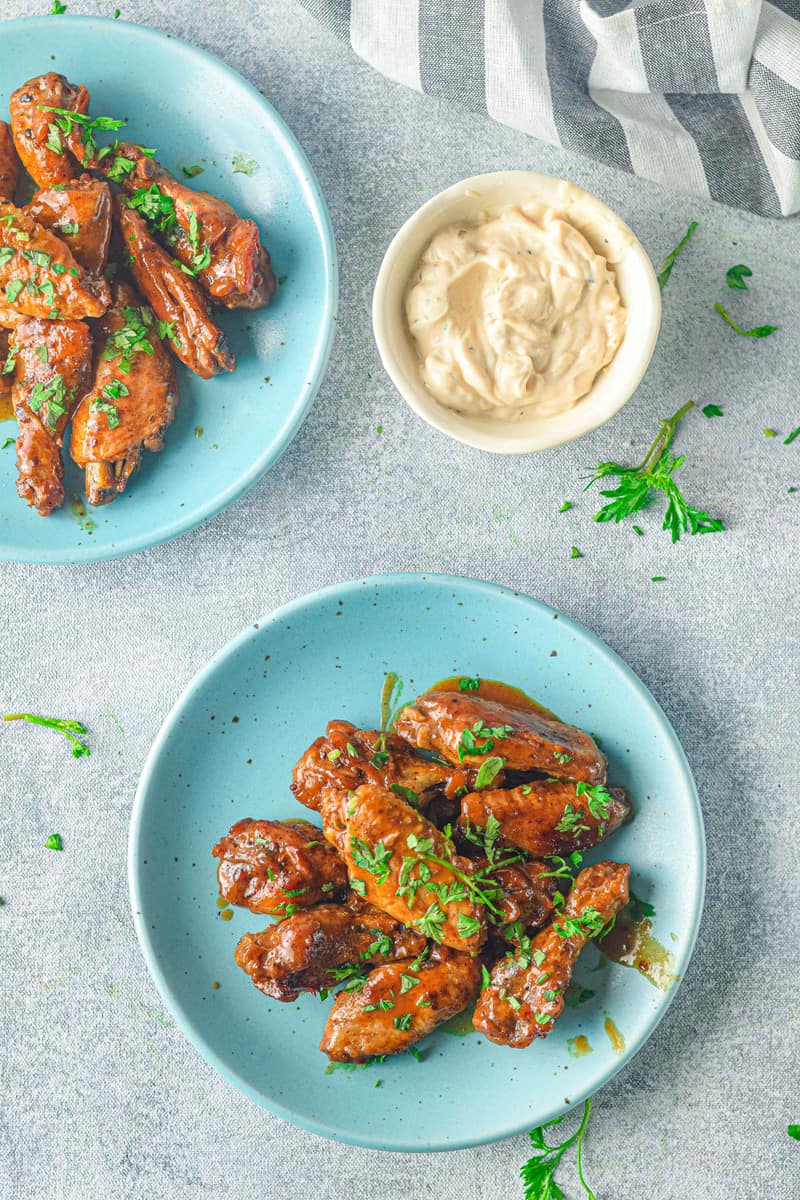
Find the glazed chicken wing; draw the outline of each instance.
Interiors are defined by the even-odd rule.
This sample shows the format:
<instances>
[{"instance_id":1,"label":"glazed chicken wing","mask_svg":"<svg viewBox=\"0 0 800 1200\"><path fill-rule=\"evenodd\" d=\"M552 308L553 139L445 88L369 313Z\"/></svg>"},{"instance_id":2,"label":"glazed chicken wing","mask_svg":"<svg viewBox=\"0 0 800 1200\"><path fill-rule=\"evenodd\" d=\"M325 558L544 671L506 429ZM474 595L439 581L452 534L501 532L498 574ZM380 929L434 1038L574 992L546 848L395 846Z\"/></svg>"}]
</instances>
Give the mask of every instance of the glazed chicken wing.
<instances>
[{"instance_id":1,"label":"glazed chicken wing","mask_svg":"<svg viewBox=\"0 0 800 1200\"><path fill-rule=\"evenodd\" d=\"M325 736L316 739L294 766L291 789L297 800L309 808L318 809L320 796L329 789L353 790L365 782L399 790L399 794L413 801L417 806L424 807L434 788L452 796L459 788L474 786L476 771L469 769L458 769L425 759L413 752L405 741L394 735L358 729L348 721L336 720L328 723Z\"/></svg>"},{"instance_id":2,"label":"glazed chicken wing","mask_svg":"<svg viewBox=\"0 0 800 1200\"><path fill-rule=\"evenodd\" d=\"M503 896L494 898L501 912L497 928L500 935L512 941L518 940L520 932L543 926L551 919L554 911L553 897L558 888L558 880L553 878L550 865L539 859L530 860L499 866L492 871L492 877Z\"/></svg>"},{"instance_id":3,"label":"glazed chicken wing","mask_svg":"<svg viewBox=\"0 0 800 1200\"><path fill-rule=\"evenodd\" d=\"M457 855L452 844L433 824L389 789L364 784L351 793L328 793L338 802L338 824L344 827L343 833L330 831L329 815L323 806L323 821L326 837L339 847L346 861L352 887L371 903L402 922L461 952L479 949L486 937L485 909L475 902L464 879L471 879L476 869L470 860Z\"/></svg>"},{"instance_id":4,"label":"glazed chicken wing","mask_svg":"<svg viewBox=\"0 0 800 1200\"><path fill-rule=\"evenodd\" d=\"M346 904L323 904L298 912L261 932L244 934L235 950L235 961L251 978L255 986L267 995L282 1002L295 1001L301 991L317 991L333 987L349 965L354 966L353 978L364 964L377 964L421 954L427 945L425 937L351 894Z\"/></svg>"},{"instance_id":5,"label":"glazed chicken wing","mask_svg":"<svg viewBox=\"0 0 800 1200\"><path fill-rule=\"evenodd\" d=\"M341 859L325 840L320 829L303 820L272 821L246 818L237 822L212 850L212 855L220 860L217 873L220 895L230 902L259 913L285 916L289 908L308 908L320 902L343 896L347 889L347 872Z\"/></svg>"},{"instance_id":6,"label":"glazed chicken wing","mask_svg":"<svg viewBox=\"0 0 800 1200\"><path fill-rule=\"evenodd\" d=\"M89 328L82 322L32 319L20 324L12 334L10 353L15 359L13 401L19 427L16 442L18 473L17 489L20 497L45 517L64 501L61 449L64 429L74 407L89 385L91 377L92 346Z\"/></svg>"},{"instance_id":7,"label":"glazed chicken wing","mask_svg":"<svg viewBox=\"0 0 800 1200\"><path fill-rule=\"evenodd\" d=\"M478 994L481 982L481 967L478 959L438 945L425 961L407 959L374 968L361 990L339 992L330 1012L319 1048L334 1062L361 1062L373 1056L396 1054L414 1045L440 1025L468 1007Z\"/></svg>"},{"instance_id":8,"label":"glazed chicken wing","mask_svg":"<svg viewBox=\"0 0 800 1200\"><path fill-rule=\"evenodd\" d=\"M474 1027L492 1042L518 1047L528 1046L535 1038L547 1036L563 1009L566 990L571 980L578 955L590 939L598 935L628 901L629 865L606 861L586 868L579 873L563 907L550 925L531 938L530 951L523 956L513 953L501 959L493 968L490 985L481 992L474 1018Z\"/></svg>"},{"instance_id":9,"label":"glazed chicken wing","mask_svg":"<svg viewBox=\"0 0 800 1200\"><path fill-rule=\"evenodd\" d=\"M464 693L433 691L419 697L413 705L402 710L395 722L396 733L419 748L435 751L454 764L478 765L490 755L502 756L508 770L545 772L552 776L601 784L606 778L606 759L589 734L531 710L517 710L500 703Z\"/></svg>"},{"instance_id":10,"label":"glazed chicken wing","mask_svg":"<svg viewBox=\"0 0 800 1200\"><path fill-rule=\"evenodd\" d=\"M64 76L51 72L27 81L12 94L10 102L11 124L15 146L25 168L40 188L47 188L70 182L78 172L71 148L81 161L82 149L79 138L65 135L56 122L57 114L47 109L62 109L85 115L89 105L89 92L81 85L73 85Z\"/></svg>"},{"instance_id":11,"label":"glazed chicken wing","mask_svg":"<svg viewBox=\"0 0 800 1200\"><path fill-rule=\"evenodd\" d=\"M42 227L52 230L68 247L77 263L90 275L101 276L107 263L112 224L111 220L112 212L110 190L107 183L86 176L58 188L51 188L37 192L25 209Z\"/></svg>"},{"instance_id":12,"label":"glazed chicken wing","mask_svg":"<svg viewBox=\"0 0 800 1200\"><path fill-rule=\"evenodd\" d=\"M110 297L107 281L89 276L77 262L64 242L49 230L38 224L28 212L17 208L8 201L0 201L0 298L4 304L29 317L72 320L101 316L108 308Z\"/></svg>"},{"instance_id":13,"label":"glazed chicken wing","mask_svg":"<svg viewBox=\"0 0 800 1200\"><path fill-rule=\"evenodd\" d=\"M501 840L535 855L553 856L588 850L609 836L631 816L632 808L623 789L556 780L536 780L514 788L485 790L464 795L461 801L460 828L476 827L484 830L491 815L499 822Z\"/></svg>"},{"instance_id":14,"label":"glazed chicken wing","mask_svg":"<svg viewBox=\"0 0 800 1200\"><path fill-rule=\"evenodd\" d=\"M172 331L170 338L172 349L191 371L208 379L222 371L233 371L235 363L223 333L210 319L206 299L197 281L184 273L169 254L153 239L142 219L132 209L122 206L117 199L115 207L124 241L130 255L130 267L137 285L159 319L169 324Z\"/></svg>"},{"instance_id":15,"label":"glazed chicken wing","mask_svg":"<svg viewBox=\"0 0 800 1200\"><path fill-rule=\"evenodd\" d=\"M129 284L115 283L113 287L113 304L97 328L93 384L76 412L73 424L70 451L75 463L86 471L86 495L91 505L105 504L123 491L140 461L143 448L155 452L163 449L163 435L175 416L178 400L173 362L157 335L152 314Z\"/></svg>"},{"instance_id":16,"label":"glazed chicken wing","mask_svg":"<svg viewBox=\"0 0 800 1200\"><path fill-rule=\"evenodd\" d=\"M267 305L276 288L268 253L261 244L258 226L251 220L242 218L228 203L207 192L194 190L176 179L140 147L123 141L115 147L115 153L104 157L92 165L104 171L130 195L128 201L161 232L174 257L193 270L206 292L217 302L229 308L257 309Z\"/></svg>"},{"instance_id":17,"label":"glazed chicken wing","mask_svg":"<svg viewBox=\"0 0 800 1200\"><path fill-rule=\"evenodd\" d=\"M15 149L11 130L9 125L0 120L0 198L13 201L19 177L20 163Z\"/></svg>"}]
</instances>

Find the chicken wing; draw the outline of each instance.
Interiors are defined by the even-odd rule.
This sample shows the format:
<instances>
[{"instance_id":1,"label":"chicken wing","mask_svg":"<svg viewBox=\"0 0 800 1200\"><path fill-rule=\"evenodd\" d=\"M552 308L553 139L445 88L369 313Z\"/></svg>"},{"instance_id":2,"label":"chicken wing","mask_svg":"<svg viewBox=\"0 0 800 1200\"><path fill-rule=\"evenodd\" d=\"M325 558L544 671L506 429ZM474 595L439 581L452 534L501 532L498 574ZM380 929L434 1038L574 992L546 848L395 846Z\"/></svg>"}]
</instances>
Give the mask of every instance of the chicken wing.
<instances>
[{"instance_id":1,"label":"chicken wing","mask_svg":"<svg viewBox=\"0 0 800 1200\"><path fill-rule=\"evenodd\" d=\"M550 920L554 912L554 895L558 889L558 881L552 876L551 867L541 859L532 859L493 868L492 878L502 894L494 899L501 911L497 927L501 935L512 942L518 940L521 932L543 926Z\"/></svg>"},{"instance_id":2,"label":"chicken wing","mask_svg":"<svg viewBox=\"0 0 800 1200\"><path fill-rule=\"evenodd\" d=\"M556 780L537 780L509 789L482 790L462 796L459 828L485 828L491 815L500 823L500 838L505 842L535 855L567 855L575 851L588 850L609 836L632 815L632 807L623 789Z\"/></svg>"},{"instance_id":3,"label":"chicken wing","mask_svg":"<svg viewBox=\"0 0 800 1200\"><path fill-rule=\"evenodd\" d=\"M17 490L21 498L45 517L63 502L64 496L61 450L64 429L76 404L89 386L91 377L92 343L88 326L82 322L32 319L20 324L13 333L10 351L15 360L13 400L19 427L16 442L18 473Z\"/></svg>"},{"instance_id":4,"label":"chicken wing","mask_svg":"<svg viewBox=\"0 0 800 1200\"><path fill-rule=\"evenodd\" d=\"M453 844L431 822L391 791L374 785L362 785L352 793L328 793L338 799L338 820L344 827L342 835L330 831L328 814L323 804L323 826L327 838L339 846L347 864L352 887L372 904L437 941L461 951L479 950L486 936L485 910L475 899L470 885L476 869L471 861L456 854Z\"/></svg>"},{"instance_id":5,"label":"chicken wing","mask_svg":"<svg viewBox=\"0 0 800 1200\"><path fill-rule=\"evenodd\" d=\"M197 281L184 273L169 254L153 239L141 217L131 209L120 204L116 197L115 207L125 244L130 255L131 270L137 285L159 319L169 325L172 349L190 370L204 378L209 378L222 371L233 371L235 363L223 333L210 319L206 299Z\"/></svg>"},{"instance_id":6,"label":"chicken wing","mask_svg":"<svg viewBox=\"0 0 800 1200\"><path fill-rule=\"evenodd\" d=\"M19 159L15 149L11 130L9 125L4 122L0 121L0 198L9 200L13 200L18 182L20 167Z\"/></svg>"},{"instance_id":7,"label":"chicken wing","mask_svg":"<svg viewBox=\"0 0 800 1200\"><path fill-rule=\"evenodd\" d=\"M570 982L578 955L590 939L598 935L628 901L629 865L605 861L586 868L579 873L563 907L553 921L531 939L530 949L505 956L493 968L490 984L481 992L474 1018L474 1027L492 1042L519 1047L528 1046L534 1038L547 1036L563 1009L566 989Z\"/></svg>"},{"instance_id":8,"label":"chicken wing","mask_svg":"<svg viewBox=\"0 0 800 1200\"><path fill-rule=\"evenodd\" d=\"M425 937L351 894L346 904L323 904L298 912L261 932L245 934L237 945L234 960L251 978L255 986L267 995L282 1002L295 1001L301 991L317 991L333 987L344 978L359 980L364 964L377 964L421 954L427 945Z\"/></svg>"},{"instance_id":9,"label":"chicken wing","mask_svg":"<svg viewBox=\"0 0 800 1200\"><path fill-rule=\"evenodd\" d=\"M533 710L517 710L500 703L469 694L434 691L419 697L413 705L403 709L395 721L395 732L418 748L436 751L453 764L478 765L490 755L501 756L509 770L546 772L550 776L602 784L606 777L606 759L592 738L582 730L561 723Z\"/></svg>"},{"instance_id":10,"label":"chicken wing","mask_svg":"<svg viewBox=\"0 0 800 1200\"><path fill-rule=\"evenodd\" d=\"M126 203L150 221L150 227L161 232L174 257L193 271L207 293L217 302L229 308L258 309L268 303L275 290L275 280L268 253L261 244L258 226L251 220L242 218L228 203L205 191L197 191L180 182L140 147L126 142L119 142L114 152L99 159L93 164L121 186L130 195Z\"/></svg>"},{"instance_id":11,"label":"chicken wing","mask_svg":"<svg viewBox=\"0 0 800 1200\"><path fill-rule=\"evenodd\" d=\"M330 788L352 790L364 783L374 783L390 788L419 807L424 807L434 789L442 790L451 797L460 789L474 787L476 772L468 768L458 769L423 758L413 752L405 741L394 735L358 729L348 721L336 720L328 724L325 736L317 739L301 757L294 767L291 788L297 800L309 808L318 809L320 795Z\"/></svg>"},{"instance_id":12,"label":"chicken wing","mask_svg":"<svg viewBox=\"0 0 800 1200\"><path fill-rule=\"evenodd\" d=\"M348 885L347 872L341 859L325 840L320 829L303 820L271 821L246 818L237 822L212 850L212 855L220 860L217 874L221 896L232 903L259 913L286 915L290 908L308 908L325 900L332 900L344 895Z\"/></svg>"},{"instance_id":13,"label":"chicken wing","mask_svg":"<svg viewBox=\"0 0 800 1200\"><path fill-rule=\"evenodd\" d=\"M111 301L106 280L88 276L62 240L49 230L44 228L27 212L6 201L0 200L0 289L4 294L3 303L26 316L70 320L102 316Z\"/></svg>"},{"instance_id":14,"label":"chicken wing","mask_svg":"<svg viewBox=\"0 0 800 1200\"><path fill-rule=\"evenodd\" d=\"M80 159L79 143L64 134L56 122L56 114L47 109L62 109L85 115L89 105L89 92L81 85L73 85L62 75L51 72L28 80L12 94L10 102L11 124L15 146L25 168L40 188L47 188L70 182L78 173L76 163L68 147L75 149Z\"/></svg>"},{"instance_id":15,"label":"chicken wing","mask_svg":"<svg viewBox=\"0 0 800 1200\"><path fill-rule=\"evenodd\" d=\"M66 185L37 192L24 208L38 224L53 231L68 247L77 263L90 275L101 276L107 263L112 224L112 213L110 189L106 183L84 175L79 179Z\"/></svg>"},{"instance_id":16,"label":"chicken wing","mask_svg":"<svg viewBox=\"0 0 800 1200\"><path fill-rule=\"evenodd\" d=\"M174 417L179 402L173 362L157 333L152 313L130 285L120 282L113 285L113 304L96 329L97 346L92 387L78 407L73 424L70 451L75 463L86 470L86 495L91 505L105 504L123 491L140 461L143 448L155 452L163 449L163 436Z\"/></svg>"},{"instance_id":17,"label":"chicken wing","mask_svg":"<svg viewBox=\"0 0 800 1200\"><path fill-rule=\"evenodd\" d=\"M414 1045L440 1025L468 1007L478 994L481 981L481 966L478 959L438 945L425 961L405 959L374 968L360 990L339 992L330 1012L319 1047L334 1062L361 1062L374 1056L396 1054Z\"/></svg>"},{"instance_id":18,"label":"chicken wing","mask_svg":"<svg viewBox=\"0 0 800 1200\"><path fill-rule=\"evenodd\" d=\"M8 330L2 326L2 315L0 312L0 421L9 416L13 407L10 400L13 386L14 362L14 356L9 354L10 347L13 343Z\"/></svg>"}]
</instances>

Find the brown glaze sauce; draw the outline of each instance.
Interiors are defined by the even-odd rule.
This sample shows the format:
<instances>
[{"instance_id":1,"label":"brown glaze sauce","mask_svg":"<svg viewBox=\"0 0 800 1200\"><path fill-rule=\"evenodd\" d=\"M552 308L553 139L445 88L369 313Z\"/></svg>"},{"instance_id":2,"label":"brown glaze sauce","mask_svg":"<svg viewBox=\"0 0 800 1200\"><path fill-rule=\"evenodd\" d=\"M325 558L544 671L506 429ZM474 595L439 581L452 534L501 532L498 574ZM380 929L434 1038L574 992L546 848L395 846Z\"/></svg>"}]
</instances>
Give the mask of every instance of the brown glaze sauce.
<instances>
[{"instance_id":1,"label":"brown glaze sauce","mask_svg":"<svg viewBox=\"0 0 800 1200\"><path fill-rule=\"evenodd\" d=\"M0 394L0 421L4 421L14 419L15 415L12 399L12 392L4 394Z\"/></svg>"},{"instance_id":2,"label":"brown glaze sauce","mask_svg":"<svg viewBox=\"0 0 800 1200\"><path fill-rule=\"evenodd\" d=\"M497 680L480 678L478 689L469 689L468 694L478 695L487 700L493 701L521 711L535 711L552 720L560 720L557 716L522 690L512 685ZM460 680L471 677L456 675L441 680L431 686L428 691L461 692Z\"/></svg>"},{"instance_id":3,"label":"brown glaze sauce","mask_svg":"<svg viewBox=\"0 0 800 1200\"><path fill-rule=\"evenodd\" d=\"M615 1054L619 1055L623 1053L625 1049L625 1039L613 1021L610 1017L606 1017L604 1023L604 1029L610 1041Z\"/></svg>"},{"instance_id":4,"label":"brown glaze sauce","mask_svg":"<svg viewBox=\"0 0 800 1200\"><path fill-rule=\"evenodd\" d=\"M575 1058L579 1058L592 1052L592 1048L586 1035L579 1035L567 1040L568 1051L571 1056Z\"/></svg>"},{"instance_id":5,"label":"brown glaze sauce","mask_svg":"<svg viewBox=\"0 0 800 1200\"><path fill-rule=\"evenodd\" d=\"M652 921L646 917L635 920L623 910L618 916L614 927L598 943L599 949L610 960L624 966L635 968L660 990L666 992L678 978L674 970L674 956L652 934Z\"/></svg>"}]
</instances>

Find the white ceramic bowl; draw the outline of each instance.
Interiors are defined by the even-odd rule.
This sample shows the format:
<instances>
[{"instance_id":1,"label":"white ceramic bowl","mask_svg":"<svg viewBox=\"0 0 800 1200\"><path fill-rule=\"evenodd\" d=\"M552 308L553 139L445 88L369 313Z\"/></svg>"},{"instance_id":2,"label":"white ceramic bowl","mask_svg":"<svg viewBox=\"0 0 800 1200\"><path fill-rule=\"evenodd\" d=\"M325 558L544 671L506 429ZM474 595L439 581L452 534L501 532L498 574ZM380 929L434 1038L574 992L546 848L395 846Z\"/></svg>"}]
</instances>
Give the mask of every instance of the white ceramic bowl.
<instances>
[{"instance_id":1,"label":"white ceramic bowl","mask_svg":"<svg viewBox=\"0 0 800 1200\"><path fill-rule=\"evenodd\" d=\"M654 269L643 247L621 218L598 198L564 180L532 172L506 171L475 176L456 184L433 197L405 222L390 244L379 271L373 297L373 330L383 365L403 398L429 424L467 445L498 453L525 453L559 446L597 428L616 414L635 391L650 361L660 326L661 308L660 293ZM612 361L598 375L590 391L566 412L545 418L532 415L514 423L485 416L463 415L442 406L421 382L417 351L408 330L404 307L405 293L413 271L432 237L451 222L474 221L484 212L533 201L557 207L614 269L620 295L629 315L624 339Z\"/></svg>"}]
</instances>

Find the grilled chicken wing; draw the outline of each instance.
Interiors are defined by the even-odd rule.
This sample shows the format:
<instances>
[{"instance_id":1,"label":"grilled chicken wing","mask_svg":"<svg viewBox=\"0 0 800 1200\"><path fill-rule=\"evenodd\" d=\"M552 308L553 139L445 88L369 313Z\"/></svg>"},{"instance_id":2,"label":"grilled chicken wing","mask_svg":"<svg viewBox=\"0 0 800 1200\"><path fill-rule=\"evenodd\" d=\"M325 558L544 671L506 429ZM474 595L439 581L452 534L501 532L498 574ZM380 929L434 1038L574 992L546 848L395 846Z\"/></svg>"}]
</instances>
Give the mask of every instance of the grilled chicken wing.
<instances>
[{"instance_id":1,"label":"grilled chicken wing","mask_svg":"<svg viewBox=\"0 0 800 1200\"><path fill-rule=\"evenodd\" d=\"M108 286L104 279L91 278L76 261L63 241L49 230L38 224L28 212L17 208L9 202L0 200L0 286L3 304L27 316L71 320L101 316L108 308L110 297Z\"/></svg>"},{"instance_id":2,"label":"grilled chicken wing","mask_svg":"<svg viewBox=\"0 0 800 1200\"><path fill-rule=\"evenodd\" d=\"M46 109L59 108L82 114L88 111L90 93L81 85L72 85L64 76L51 72L29 80L12 94L10 102L11 124L15 146L25 168L41 189L70 182L78 172L70 148L81 161L83 151L78 134L66 135L56 124L56 114Z\"/></svg>"},{"instance_id":3,"label":"grilled chicken wing","mask_svg":"<svg viewBox=\"0 0 800 1200\"><path fill-rule=\"evenodd\" d=\"M427 945L424 937L352 894L345 904L322 904L299 912L259 933L246 933L235 950L235 961L251 978L255 986L267 995L282 1002L293 1002L301 991L315 991L336 986L338 970L352 964L355 969L366 963L377 964L421 954Z\"/></svg>"},{"instance_id":4,"label":"grilled chicken wing","mask_svg":"<svg viewBox=\"0 0 800 1200\"><path fill-rule=\"evenodd\" d=\"M52 230L68 247L77 263L90 275L101 276L107 263L112 224L112 211L110 190L107 183L85 176L59 188L51 188L37 192L25 209L42 227Z\"/></svg>"},{"instance_id":5,"label":"grilled chicken wing","mask_svg":"<svg viewBox=\"0 0 800 1200\"><path fill-rule=\"evenodd\" d=\"M347 889L347 872L341 859L325 840L320 829L303 820L271 821L246 818L237 822L212 850L213 857L219 858L218 877L220 895L232 903L260 913L285 915L289 906L306 909L322 901L340 898Z\"/></svg>"},{"instance_id":6,"label":"grilled chicken wing","mask_svg":"<svg viewBox=\"0 0 800 1200\"><path fill-rule=\"evenodd\" d=\"M598 934L628 901L629 865L606 861L586 868L579 873L562 909L552 923L532 938L530 952L523 959L513 953L497 962L492 972L491 983L481 992L474 1018L475 1028L493 1042L519 1047L527 1046L537 1037L547 1036L563 1009L566 989L570 982L578 955L590 939Z\"/></svg>"},{"instance_id":7,"label":"grilled chicken wing","mask_svg":"<svg viewBox=\"0 0 800 1200\"><path fill-rule=\"evenodd\" d=\"M631 816L632 808L623 789L554 780L536 780L514 788L486 790L465 795L461 801L460 827L485 828L489 817L493 816L500 824L500 836L503 841L535 855L564 855L589 849L608 837Z\"/></svg>"},{"instance_id":8,"label":"grilled chicken wing","mask_svg":"<svg viewBox=\"0 0 800 1200\"><path fill-rule=\"evenodd\" d=\"M361 1062L373 1056L395 1054L407 1049L432 1032L435 1028L465 1009L477 996L481 981L481 967L478 959L437 945L425 962L408 959L377 967L369 974L362 990L339 992L330 1012L319 1048L334 1062Z\"/></svg>"},{"instance_id":9,"label":"grilled chicken wing","mask_svg":"<svg viewBox=\"0 0 800 1200\"><path fill-rule=\"evenodd\" d=\"M173 334L170 339L173 350L189 369L203 378L209 378L223 371L233 371L235 363L223 333L210 318L204 293L196 281L175 265L173 258L151 236L143 220L131 209L121 205L117 198L115 207L124 241L130 255L131 270L137 285L152 307L157 317L172 326Z\"/></svg>"},{"instance_id":10,"label":"grilled chicken wing","mask_svg":"<svg viewBox=\"0 0 800 1200\"><path fill-rule=\"evenodd\" d=\"M297 800L309 808L318 809L320 796L329 789L353 790L366 782L400 790L400 794L411 800L407 793L413 792L416 806L424 807L434 789L439 789L452 796L458 788L474 786L476 771L469 769L457 769L425 759L413 752L405 741L391 734L359 730L348 721L336 720L328 724L325 736L315 740L294 766L291 788Z\"/></svg>"},{"instance_id":11,"label":"grilled chicken wing","mask_svg":"<svg viewBox=\"0 0 800 1200\"><path fill-rule=\"evenodd\" d=\"M543 927L551 918L554 911L553 897L558 888L558 880L552 877L550 866L541 859L529 860L498 867L493 870L492 876L503 897L496 897L495 902L501 910L503 924L497 926L500 935L512 941L518 940L520 931Z\"/></svg>"},{"instance_id":12,"label":"grilled chicken wing","mask_svg":"<svg viewBox=\"0 0 800 1200\"><path fill-rule=\"evenodd\" d=\"M413 705L402 710L394 723L397 734L419 748L435 751L454 764L479 765L489 755L503 756L508 770L545 772L551 776L601 784L606 778L606 759L589 734L530 710L517 710L500 703L469 694L434 691L419 697Z\"/></svg>"},{"instance_id":13,"label":"grilled chicken wing","mask_svg":"<svg viewBox=\"0 0 800 1200\"><path fill-rule=\"evenodd\" d=\"M105 504L123 491L141 459L142 448L155 452L163 449L163 434L174 418L178 400L173 362L156 333L152 314L131 286L125 283L114 283L113 304L96 329L97 346L92 387L79 406L73 423L70 451L75 463L86 470L86 494L91 505Z\"/></svg>"},{"instance_id":14,"label":"grilled chicken wing","mask_svg":"<svg viewBox=\"0 0 800 1200\"><path fill-rule=\"evenodd\" d=\"M275 280L268 253L261 244L258 227L252 220L244 219L226 202L207 192L194 190L176 179L140 147L121 141L113 153L92 164L105 172L129 194L130 200L146 218L151 211L156 216L155 227L161 230L174 258L197 271L197 278L207 293L217 302L229 308L258 309L268 303L275 290Z\"/></svg>"},{"instance_id":15,"label":"grilled chicken wing","mask_svg":"<svg viewBox=\"0 0 800 1200\"><path fill-rule=\"evenodd\" d=\"M74 407L89 385L91 377L92 345L88 326L82 322L32 319L20 324L13 332L11 350L16 360L13 393L13 401L19 427L16 442L18 473L17 489L21 498L45 517L64 501L61 449L64 429Z\"/></svg>"},{"instance_id":16,"label":"grilled chicken wing","mask_svg":"<svg viewBox=\"0 0 800 1200\"><path fill-rule=\"evenodd\" d=\"M484 909L473 901L463 879L476 873L473 862L456 854L453 845L432 823L391 791L374 785L362 785L352 793L327 793L334 798L337 829L331 830L330 813L323 804L323 825L326 835L345 857L352 886L372 904L409 925L460 951L478 950L487 936Z\"/></svg>"},{"instance_id":17,"label":"grilled chicken wing","mask_svg":"<svg viewBox=\"0 0 800 1200\"><path fill-rule=\"evenodd\" d=\"M0 121L0 198L9 200L13 200L19 178L20 164L16 151L10 126L4 122Z\"/></svg>"}]
</instances>

